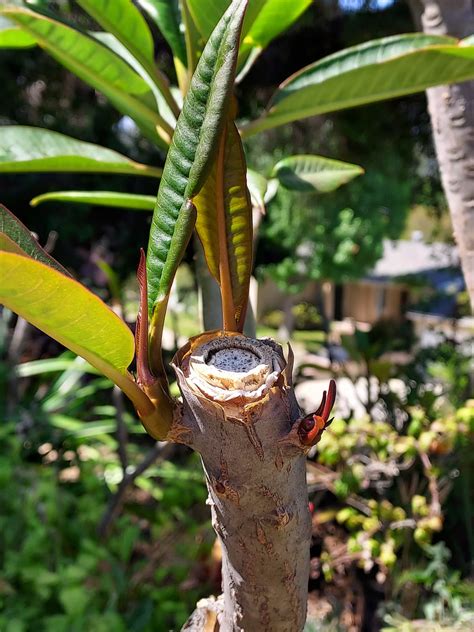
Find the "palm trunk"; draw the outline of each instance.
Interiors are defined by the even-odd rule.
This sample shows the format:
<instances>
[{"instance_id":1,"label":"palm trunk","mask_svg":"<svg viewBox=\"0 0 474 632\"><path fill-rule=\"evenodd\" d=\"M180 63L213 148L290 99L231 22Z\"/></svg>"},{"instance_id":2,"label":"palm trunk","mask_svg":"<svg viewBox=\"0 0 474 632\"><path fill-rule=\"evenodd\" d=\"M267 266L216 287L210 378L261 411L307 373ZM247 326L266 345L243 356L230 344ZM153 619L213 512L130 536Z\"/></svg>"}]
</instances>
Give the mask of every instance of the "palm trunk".
<instances>
[{"instance_id":1,"label":"palm trunk","mask_svg":"<svg viewBox=\"0 0 474 632\"><path fill-rule=\"evenodd\" d=\"M460 84L433 88L427 91L429 111L431 118L436 149L443 186L452 218L453 227L472 308L474 309L474 80ZM460 38L466 37L474 32L474 9L472 0L411 0L410 4L414 13L415 21L421 21L424 32L432 34L446 34Z\"/></svg>"},{"instance_id":2,"label":"palm trunk","mask_svg":"<svg viewBox=\"0 0 474 632\"><path fill-rule=\"evenodd\" d=\"M206 478L214 528L222 544L223 599L202 602L184 629L199 631L218 629L222 632L300 632L305 624L309 570L310 522L305 470L305 450L293 439L295 423L300 414L291 383L292 361L286 362L280 347L271 341L258 341L244 336L211 332L192 340L176 354L174 366L183 398L183 413L172 429L170 438L187 444L200 454Z\"/></svg>"}]
</instances>

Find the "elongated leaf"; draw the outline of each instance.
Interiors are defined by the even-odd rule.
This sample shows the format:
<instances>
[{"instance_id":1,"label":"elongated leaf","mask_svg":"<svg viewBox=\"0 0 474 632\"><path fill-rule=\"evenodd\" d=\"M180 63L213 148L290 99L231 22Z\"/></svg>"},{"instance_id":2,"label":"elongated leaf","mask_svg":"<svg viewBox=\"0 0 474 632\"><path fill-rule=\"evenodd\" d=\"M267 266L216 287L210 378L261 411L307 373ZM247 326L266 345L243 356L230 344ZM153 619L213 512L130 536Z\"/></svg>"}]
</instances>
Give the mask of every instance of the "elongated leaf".
<instances>
[{"instance_id":1,"label":"elongated leaf","mask_svg":"<svg viewBox=\"0 0 474 632\"><path fill-rule=\"evenodd\" d=\"M177 57L184 66L187 64L185 42L181 27L182 20L179 5L179 0L138 0L138 4L144 9L157 25L172 51L174 56Z\"/></svg>"},{"instance_id":2,"label":"elongated leaf","mask_svg":"<svg viewBox=\"0 0 474 632\"><path fill-rule=\"evenodd\" d=\"M0 172L71 172L116 173L160 177L161 169L138 163L115 151L90 143L85 142L45 129L26 126L2 126L0 130Z\"/></svg>"},{"instance_id":3,"label":"elongated leaf","mask_svg":"<svg viewBox=\"0 0 474 632\"><path fill-rule=\"evenodd\" d=\"M152 412L153 408L149 400L128 375L127 368L133 359L134 351L133 335L124 322L97 297L75 280L40 262L25 256L0 251L0 302L82 357L117 384L134 403L138 410L145 414Z\"/></svg>"},{"instance_id":4,"label":"elongated leaf","mask_svg":"<svg viewBox=\"0 0 474 632\"><path fill-rule=\"evenodd\" d=\"M246 165L240 136L233 122L229 122L223 135L218 154L204 186L194 200L198 212L196 226L197 231L202 243L209 269L220 285L223 305L224 330L242 330L245 316L252 265L252 209L246 182Z\"/></svg>"},{"instance_id":5,"label":"elongated leaf","mask_svg":"<svg viewBox=\"0 0 474 632\"><path fill-rule=\"evenodd\" d=\"M379 39L341 51L306 67L285 81L272 98L266 111L260 119L249 124L242 132L246 136L291 121L311 116L419 92L436 85L465 81L474 78L474 46L460 46L454 38L419 34L408 34Z\"/></svg>"},{"instance_id":6,"label":"elongated leaf","mask_svg":"<svg viewBox=\"0 0 474 632\"><path fill-rule=\"evenodd\" d=\"M0 251L15 252L18 254L24 254L53 268L68 276L70 276L66 269L62 266L42 248L38 242L24 224L4 206L0 204ZM10 239L18 248L20 252L8 243Z\"/></svg>"},{"instance_id":7,"label":"elongated leaf","mask_svg":"<svg viewBox=\"0 0 474 632\"><path fill-rule=\"evenodd\" d=\"M177 116L179 111L169 89L168 80L155 65L153 39L147 24L141 13L130 0L78 0L79 4L108 32L114 36L140 65L146 74L144 77L142 72L137 73L148 82L158 88ZM136 69L133 63L129 64Z\"/></svg>"},{"instance_id":8,"label":"elongated leaf","mask_svg":"<svg viewBox=\"0 0 474 632\"><path fill-rule=\"evenodd\" d=\"M107 96L117 109L133 118L151 141L164 144L155 127L161 123L156 111L147 104L147 96L149 92L149 86L133 69L118 56L95 39L47 15L40 14L25 8L9 7L1 11L3 15L20 25L24 31L31 35L41 47L60 63L84 81Z\"/></svg>"},{"instance_id":9,"label":"elongated leaf","mask_svg":"<svg viewBox=\"0 0 474 632\"><path fill-rule=\"evenodd\" d=\"M174 127L176 123L176 116L170 108L165 99L160 88L147 70L113 34L107 32L97 31L91 31L89 34L110 49L132 67L148 84L151 92L148 94L149 100L158 110L157 114L162 120L159 125L162 131L161 135L168 148L170 142Z\"/></svg>"},{"instance_id":10,"label":"elongated leaf","mask_svg":"<svg viewBox=\"0 0 474 632\"><path fill-rule=\"evenodd\" d=\"M291 190L311 192L311 191L328 192L332 191L365 172L360 166L315 155L296 155L284 159L278 162L273 169L272 176L277 178L284 187Z\"/></svg>"},{"instance_id":11,"label":"elongated leaf","mask_svg":"<svg viewBox=\"0 0 474 632\"><path fill-rule=\"evenodd\" d=\"M32 35L40 46L44 48L55 57L59 57L61 62L83 79L98 89L102 88L102 83L112 86L129 94L144 94L148 89L146 83L124 62L92 38L48 16L23 8L9 7L1 11L5 16L20 25L24 31Z\"/></svg>"},{"instance_id":12,"label":"elongated leaf","mask_svg":"<svg viewBox=\"0 0 474 632\"><path fill-rule=\"evenodd\" d=\"M66 371L74 370L81 374L90 373L96 376L98 373L97 369L86 363L80 366L76 365L76 357L65 357L64 355L57 358L51 358L26 362L19 364L16 368L16 374L20 377L28 377L56 372L62 373Z\"/></svg>"},{"instance_id":13,"label":"elongated leaf","mask_svg":"<svg viewBox=\"0 0 474 632\"><path fill-rule=\"evenodd\" d=\"M194 218L187 201L195 196L201 188L215 151L217 142L225 120L232 90L241 24L246 4L245 0L235 0L223 17L207 44L197 66L177 124L162 176L151 227L147 258L148 292L148 304L151 312L156 302L161 302L168 296L176 269L180 261L194 225Z\"/></svg>"},{"instance_id":14,"label":"elongated leaf","mask_svg":"<svg viewBox=\"0 0 474 632\"><path fill-rule=\"evenodd\" d=\"M30 205L34 207L45 202L57 201L61 202L90 204L98 206L103 206L139 210L152 211L157 197L138 194L131 194L109 191L56 191L39 195L30 201Z\"/></svg>"},{"instance_id":15,"label":"elongated leaf","mask_svg":"<svg viewBox=\"0 0 474 632\"><path fill-rule=\"evenodd\" d=\"M0 16L0 48L25 48L34 46L36 44L36 40L30 35L22 30L13 22L4 17Z\"/></svg>"},{"instance_id":16,"label":"elongated leaf","mask_svg":"<svg viewBox=\"0 0 474 632\"><path fill-rule=\"evenodd\" d=\"M247 60L252 51L259 53L276 37L291 26L309 6L313 0L267 0L263 2L259 1L259 10L255 15L250 25L248 32L245 30L246 26L244 22L244 36L239 57L239 67L242 67ZM256 60L257 54L252 55L252 63ZM253 64L249 64L247 69Z\"/></svg>"},{"instance_id":17,"label":"elongated leaf","mask_svg":"<svg viewBox=\"0 0 474 632\"><path fill-rule=\"evenodd\" d=\"M98 22L104 29L117 37L135 57L144 59L152 65L154 61L154 48L152 35L145 20L140 12L130 0L77 0L78 4Z\"/></svg>"}]
</instances>

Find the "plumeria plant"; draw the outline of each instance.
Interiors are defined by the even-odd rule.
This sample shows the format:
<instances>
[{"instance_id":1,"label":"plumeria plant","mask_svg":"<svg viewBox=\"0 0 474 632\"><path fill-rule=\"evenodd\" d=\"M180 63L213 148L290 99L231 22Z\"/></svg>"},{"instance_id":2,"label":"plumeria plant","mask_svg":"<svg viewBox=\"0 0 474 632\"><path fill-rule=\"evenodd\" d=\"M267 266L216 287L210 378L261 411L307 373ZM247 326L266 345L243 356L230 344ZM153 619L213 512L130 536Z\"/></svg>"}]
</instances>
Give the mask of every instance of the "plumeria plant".
<instances>
[{"instance_id":1,"label":"plumeria plant","mask_svg":"<svg viewBox=\"0 0 474 632\"><path fill-rule=\"evenodd\" d=\"M247 135L306 116L424 89L431 84L474 77L474 48L444 37L401 36L364 45L315 63L285 81L258 120L237 127L234 83L244 75L264 46L306 9L309 0L236 0L232 2L144 0L138 2L162 30L173 52L179 85L185 97L181 106L153 59L153 42L146 21L132 2L125 0L79 0L79 4L109 33L84 33L43 9L12 6L2 11L4 22L0 44L39 45L83 79L104 93L121 112L133 118L145 136L168 151L163 170L134 162L121 155L44 130L6 126L0 133L9 150L0 155L0 171L56 170L107 171L161 177L151 225L147 254L141 250L137 276L141 292L135 339L123 321L39 246L29 231L3 206L0 213L0 302L84 358L116 384L132 402L146 430L153 438L186 444L200 454L208 488L213 524L222 545L222 596L201 601L184 630L301 631L305 625L309 567L310 520L304 458L329 424L336 393L332 380L318 410L305 416L296 400L292 383L292 356L270 339L258 340L243 335L253 258L252 206L262 200L267 184L248 172L241 139ZM177 352L172 362L182 399L171 397L161 351L164 319L174 277L194 230L200 239L209 270L220 286L223 328L196 336ZM358 167L316 157L296 156L277 164L272 176L286 187L330 190L362 172ZM149 198L97 191L95 201L148 209ZM48 197L81 201L95 197L91 192L59 192ZM135 371L128 370L135 357ZM179 25L185 23L185 38Z\"/></svg>"}]
</instances>

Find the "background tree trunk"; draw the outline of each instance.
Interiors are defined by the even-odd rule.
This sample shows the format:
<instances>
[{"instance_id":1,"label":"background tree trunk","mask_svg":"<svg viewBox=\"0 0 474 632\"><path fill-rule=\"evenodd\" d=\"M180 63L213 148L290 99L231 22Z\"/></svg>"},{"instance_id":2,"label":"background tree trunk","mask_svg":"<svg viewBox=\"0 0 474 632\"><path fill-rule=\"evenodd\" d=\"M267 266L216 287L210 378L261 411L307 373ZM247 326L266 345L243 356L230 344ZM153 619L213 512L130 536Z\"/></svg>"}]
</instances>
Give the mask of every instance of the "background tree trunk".
<instances>
[{"instance_id":1,"label":"background tree trunk","mask_svg":"<svg viewBox=\"0 0 474 632\"><path fill-rule=\"evenodd\" d=\"M428 105L431 118L437 155L444 189L451 215L455 238L457 243L472 309L474 310L474 81L453 85L427 89ZM463 38L474 33L474 8L472 0L409 0L416 23L421 24L424 32L439 35L446 34L459 38Z\"/></svg>"}]
</instances>

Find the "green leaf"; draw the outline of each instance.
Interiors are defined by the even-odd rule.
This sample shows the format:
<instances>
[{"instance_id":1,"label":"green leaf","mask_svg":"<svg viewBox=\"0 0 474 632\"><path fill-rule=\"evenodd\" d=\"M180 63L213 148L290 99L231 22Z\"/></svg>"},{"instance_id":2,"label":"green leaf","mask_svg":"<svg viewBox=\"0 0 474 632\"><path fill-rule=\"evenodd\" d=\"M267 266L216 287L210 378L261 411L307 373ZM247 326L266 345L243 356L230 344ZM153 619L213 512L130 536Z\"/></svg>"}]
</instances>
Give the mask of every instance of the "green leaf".
<instances>
[{"instance_id":1,"label":"green leaf","mask_svg":"<svg viewBox=\"0 0 474 632\"><path fill-rule=\"evenodd\" d=\"M126 324L96 296L75 280L40 262L25 256L7 252L0 252L0 302L87 361L120 387L133 402L139 412L146 415L152 412L153 407L149 399L139 388L128 373L127 368L134 357L134 341L133 336Z\"/></svg>"},{"instance_id":2,"label":"green leaf","mask_svg":"<svg viewBox=\"0 0 474 632\"><path fill-rule=\"evenodd\" d=\"M251 63L247 64L246 72L250 68L260 52L277 36L295 22L311 3L312 0L251 0L244 19L242 30L242 41L239 56L239 69L243 67L251 56ZM229 5L229 0L187 0L192 17L203 38L207 40L210 34Z\"/></svg>"},{"instance_id":3,"label":"green leaf","mask_svg":"<svg viewBox=\"0 0 474 632\"><path fill-rule=\"evenodd\" d=\"M116 36L137 59L145 59L149 64L154 64L154 47L152 35L145 20L140 12L130 0L77 0L78 4L90 15L107 31Z\"/></svg>"},{"instance_id":4,"label":"green leaf","mask_svg":"<svg viewBox=\"0 0 474 632\"><path fill-rule=\"evenodd\" d=\"M0 251L11 252L15 252L18 254L25 254L34 259L54 268L65 275L70 276L68 271L62 266L42 248L29 230L7 208L0 204ZM21 250L12 249L7 240L11 240ZM4 240L5 235L8 239Z\"/></svg>"},{"instance_id":5,"label":"green leaf","mask_svg":"<svg viewBox=\"0 0 474 632\"><path fill-rule=\"evenodd\" d=\"M162 303L169 294L174 275L192 231L195 220L188 203L199 191L206 177L227 114L233 83L241 23L246 5L245 1L235 0L220 22L203 51L184 102L164 168L152 221L147 258L148 294L149 311L153 311L155 304Z\"/></svg>"},{"instance_id":6,"label":"green leaf","mask_svg":"<svg viewBox=\"0 0 474 632\"><path fill-rule=\"evenodd\" d=\"M181 27L182 20L179 5L179 0L138 0L138 4L144 9L157 25L172 51L175 58L176 56L185 67L187 63L185 42Z\"/></svg>"},{"instance_id":7,"label":"green leaf","mask_svg":"<svg viewBox=\"0 0 474 632\"><path fill-rule=\"evenodd\" d=\"M156 200L156 196L123 193L111 191L55 191L37 196L30 201L30 205L34 207L42 203L54 201L73 203L81 203L102 206L139 210L152 211Z\"/></svg>"},{"instance_id":8,"label":"green leaf","mask_svg":"<svg viewBox=\"0 0 474 632\"><path fill-rule=\"evenodd\" d=\"M144 70L147 76L143 76L143 72L138 71L139 75L146 80L148 84L152 82L161 92L177 116L179 111L169 89L168 80L154 64L154 48L152 35L145 20L140 12L130 0L78 0L79 5L96 20L105 30L119 41ZM137 70L134 64L129 62L132 67Z\"/></svg>"},{"instance_id":9,"label":"green leaf","mask_svg":"<svg viewBox=\"0 0 474 632\"><path fill-rule=\"evenodd\" d=\"M164 144L156 129L160 122L160 116L146 103L149 92L149 86L125 61L95 39L47 15L40 14L24 8L10 7L2 10L2 14L19 24L23 31L33 36L38 45L47 51L52 57L87 83L104 94L118 110L134 119L148 137L154 142Z\"/></svg>"},{"instance_id":10,"label":"green leaf","mask_svg":"<svg viewBox=\"0 0 474 632\"><path fill-rule=\"evenodd\" d=\"M23 8L9 7L2 10L3 14L20 25L22 29L36 39L37 43L82 79L101 90L106 84L130 94L142 94L148 91L146 83L126 64L122 60L92 38L67 25L48 16Z\"/></svg>"},{"instance_id":11,"label":"green leaf","mask_svg":"<svg viewBox=\"0 0 474 632\"><path fill-rule=\"evenodd\" d=\"M268 186L268 182L265 177L251 169L247 169L247 184L251 199L252 205L253 207L258 209L263 213L265 209L265 196Z\"/></svg>"},{"instance_id":12,"label":"green leaf","mask_svg":"<svg viewBox=\"0 0 474 632\"><path fill-rule=\"evenodd\" d=\"M205 42L207 41L216 26L230 5L230 0L185 0L195 24Z\"/></svg>"},{"instance_id":13,"label":"green leaf","mask_svg":"<svg viewBox=\"0 0 474 632\"><path fill-rule=\"evenodd\" d=\"M272 98L266 111L261 118L248 124L242 131L245 136L295 120L319 114L330 112L423 91L432 86L474 79L474 46L457 46L457 41L451 37L417 34L394 36L372 41L338 52L304 68L285 81Z\"/></svg>"},{"instance_id":14,"label":"green leaf","mask_svg":"<svg viewBox=\"0 0 474 632\"><path fill-rule=\"evenodd\" d=\"M160 87L147 70L113 34L107 32L97 31L89 32L91 36L102 44L106 46L119 56L126 62L146 81L150 88L149 99L158 108L157 117L160 117L159 127L161 128L161 136L165 144L167 149L170 143L172 134L176 123L176 116L168 104L164 97ZM177 108L175 101L173 106Z\"/></svg>"},{"instance_id":15,"label":"green leaf","mask_svg":"<svg viewBox=\"0 0 474 632\"><path fill-rule=\"evenodd\" d=\"M207 41L210 35L229 6L231 0L186 0L194 22L202 38ZM242 39L247 34L262 8L268 1L272 2L275 0L251 0L248 5L242 27Z\"/></svg>"},{"instance_id":16,"label":"green leaf","mask_svg":"<svg viewBox=\"0 0 474 632\"><path fill-rule=\"evenodd\" d=\"M233 122L229 122L223 135L215 162L203 187L194 200L197 210L196 230L201 241L210 272L219 283L221 290L224 324L223 329L233 331L242 329L245 318L252 265L252 208L246 182L246 165L240 136Z\"/></svg>"},{"instance_id":17,"label":"green leaf","mask_svg":"<svg viewBox=\"0 0 474 632\"><path fill-rule=\"evenodd\" d=\"M36 45L36 40L29 34L21 30L17 25L6 18L0 16L0 48L26 48Z\"/></svg>"},{"instance_id":18,"label":"green leaf","mask_svg":"<svg viewBox=\"0 0 474 632\"><path fill-rule=\"evenodd\" d=\"M243 66L253 51L259 53L276 37L291 26L309 6L313 0L267 0L263 2L260 0L255 5L259 5L259 9L252 18L248 32L246 30L247 23L244 21L244 34L239 57L239 68ZM252 55L252 63L256 60L257 54ZM252 64L248 64L247 70L249 69Z\"/></svg>"},{"instance_id":19,"label":"green leaf","mask_svg":"<svg viewBox=\"0 0 474 632\"><path fill-rule=\"evenodd\" d=\"M66 352L62 356L55 358L51 358L26 362L17 365L15 374L19 377L29 377L57 372L61 373L73 370L82 375L84 373L96 375L99 372L88 363L77 365L77 356L71 357L65 356L70 352Z\"/></svg>"},{"instance_id":20,"label":"green leaf","mask_svg":"<svg viewBox=\"0 0 474 632\"><path fill-rule=\"evenodd\" d=\"M281 185L290 190L306 192L316 191L323 192L330 192L365 172L360 166L315 155L295 155L281 160L275 166L272 173L272 177L277 177Z\"/></svg>"},{"instance_id":21,"label":"green leaf","mask_svg":"<svg viewBox=\"0 0 474 632\"><path fill-rule=\"evenodd\" d=\"M117 422L113 419L110 420L92 421L85 422L62 414L52 414L50 417L50 424L55 427L65 431L70 435L78 438L93 437L116 432L117 428Z\"/></svg>"},{"instance_id":22,"label":"green leaf","mask_svg":"<svg viewBox=\"0 0 474 632\"><path fill-rule=\"evenodd\" d=\"M2 126L0 130L0 173L27 172L71 172L116 173L160 177L162 173L161 169L138 163L115 151L91 143L85 142L45 129L26 126Z\"/></svg>"}]
</instances>

